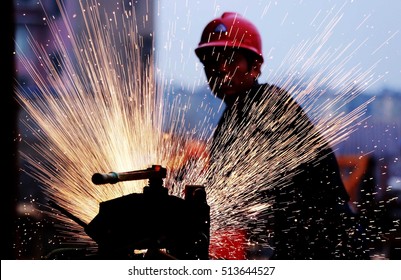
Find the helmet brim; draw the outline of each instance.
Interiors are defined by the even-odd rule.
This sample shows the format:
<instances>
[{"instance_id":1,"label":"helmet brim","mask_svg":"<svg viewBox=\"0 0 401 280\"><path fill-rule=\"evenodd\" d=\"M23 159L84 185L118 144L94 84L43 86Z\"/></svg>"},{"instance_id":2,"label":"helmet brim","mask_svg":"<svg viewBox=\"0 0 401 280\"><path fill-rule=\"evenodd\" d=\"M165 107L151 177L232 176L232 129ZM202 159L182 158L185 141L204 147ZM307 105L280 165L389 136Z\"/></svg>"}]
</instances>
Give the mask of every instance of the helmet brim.
<instances>
[{"instance_id":1,"label":"helmet brim","mask_svg":"<svg viewBox=\"0 0 401 280\"><path fill-rule=\"evenodd\" d=\"M247 50L252 52L259 57L262 61L263 63L263 58L262 54L260 54L256 48L243 44L230 44L229 42L225 42L221 41L222 42L214 41L216 42L211 42L199 44L199 45L195 50L195 52L199 59L201 59L205 52L210 51L215 47L232 48L242 49Z\"/></svg>"}]
</instances>

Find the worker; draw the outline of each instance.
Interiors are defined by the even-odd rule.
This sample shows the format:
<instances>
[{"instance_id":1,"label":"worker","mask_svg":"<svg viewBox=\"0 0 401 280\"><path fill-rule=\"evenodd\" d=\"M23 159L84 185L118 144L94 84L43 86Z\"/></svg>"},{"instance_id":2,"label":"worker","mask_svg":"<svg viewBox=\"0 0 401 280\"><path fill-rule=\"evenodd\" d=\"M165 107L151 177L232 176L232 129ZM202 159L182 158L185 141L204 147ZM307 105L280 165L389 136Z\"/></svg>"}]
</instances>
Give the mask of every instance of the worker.
<instances>
[{"instance_id":1,"label":"worker","mask_svg":"<svg viewBox=\"0 0 401 280\"><path fill-rule=\"evenodd\" d=\"M274 200L272 213L259 216L254 229L249 232L248 239L261 240L269 239L267 245L273 249L273 253L262 257L272 259L366 259L366 252L363 248L362 241L357 237L360 230L349 205L349 197L343 184L338 164L334 153L330 145L321 135L306 113L289 92L277 86L266 83L258 83L264 61L261 35L254 24L236 12L224 12L221 16L210 21L203 30L200 41L195 52L203 66L208 84L213 94L224 102L225 108L214 134L214 140L210 152L211 165L226 164L221 160L232 144L239 141L251 151L258 144L258 151L265 149L268 155L273 142L282 141L294 150L306 152L297 155L294 160L300 164L285 167L280 175L280 184L260 192L262 199ZM251 156L253 152L242 152L241 157ZM264 175L267 182L272 182L268 172ZM259 159L260 163L265 165L269 158ZM275 151L271 151L271 155L282 156ZM307 153L308 147L314 148L313 152ZM310 157L305 160L304 153ZM258 237L253 236L258 232Z\"/></svg>"}]
</instances>

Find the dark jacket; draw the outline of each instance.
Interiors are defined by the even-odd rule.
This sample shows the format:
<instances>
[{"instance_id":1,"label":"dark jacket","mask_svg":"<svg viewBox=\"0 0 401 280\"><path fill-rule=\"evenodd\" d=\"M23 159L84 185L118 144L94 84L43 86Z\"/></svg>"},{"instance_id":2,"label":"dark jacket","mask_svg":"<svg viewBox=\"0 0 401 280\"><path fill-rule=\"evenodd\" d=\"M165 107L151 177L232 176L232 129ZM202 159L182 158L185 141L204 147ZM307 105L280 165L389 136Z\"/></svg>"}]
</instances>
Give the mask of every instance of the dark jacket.
<instances>
[{"instance_id":1,"label":"dark jacket","mask_svg":"<svg viewBox=\"0 0 401 280\"><path fill-rule=\"evenodd\" d=\"M250 223L250 238L256 241L265 240L274 250L273 259L362 259L366 257L360 238L361 234L356 218L348 206L349 197L343 184L336 158L331 147L324 139L304 111L294 100L289 93L277 87L266 84L256 84L249 92L233 106L226 109L221 118L214 135L215 142L212 146L211 153L211 161L215 160L217 154L222 153L222 138L226 148L237 140L249 142L252 137L252 142L247 145L250 154L256 146L264 151L264 156L260 163L263 166L280 165L280 174L272 181L267 172L265 176L267 184L259 190L261 201L274 201L270 212L260 213L258 221ZM224 124L235 118L239 128L234 134L232 128L228 131ZM293 158L286 153L295 154ZM284 158L281 162L277 157ZM257 143L254 139L261 139Z\"/></svg>"}]
</instances>

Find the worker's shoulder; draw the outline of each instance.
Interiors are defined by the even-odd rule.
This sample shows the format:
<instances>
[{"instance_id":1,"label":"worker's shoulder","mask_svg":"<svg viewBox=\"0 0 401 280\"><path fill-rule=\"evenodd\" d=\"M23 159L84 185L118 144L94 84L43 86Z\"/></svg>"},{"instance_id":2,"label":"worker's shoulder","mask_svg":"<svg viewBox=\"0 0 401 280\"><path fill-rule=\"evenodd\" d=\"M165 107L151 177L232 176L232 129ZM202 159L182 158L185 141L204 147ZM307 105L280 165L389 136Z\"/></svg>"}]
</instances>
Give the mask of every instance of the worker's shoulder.
<instances>
[{"instance_id":1,"label":"worker's shoulder","mask_svg":"<svg viewBox=\"0 0 401 280\"><path fill-rule=\"evenodd\" d=\"M252 95L252 101L260 104L264 104L264 106L270 105L276 107L280 107L283 109L287 108L292 110L301 111L301 107L289 91L282 87L272 84L265 83L261 84L255 84L252 89L253 94Z\"/></svg>"}]
</instances>

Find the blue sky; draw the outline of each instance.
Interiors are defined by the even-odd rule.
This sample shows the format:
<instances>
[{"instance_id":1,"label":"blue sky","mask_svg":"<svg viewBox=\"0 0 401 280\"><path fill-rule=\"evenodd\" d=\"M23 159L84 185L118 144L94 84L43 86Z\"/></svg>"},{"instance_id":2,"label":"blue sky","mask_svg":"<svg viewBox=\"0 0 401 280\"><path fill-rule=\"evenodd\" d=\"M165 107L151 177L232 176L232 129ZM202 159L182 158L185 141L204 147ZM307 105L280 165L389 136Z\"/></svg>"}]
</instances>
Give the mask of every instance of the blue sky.
<instances>
[{"instance_id":1,"label":"blue sky","mask_svg":"<svg viewBox=\"0 0 401 280\"><path fill-rule=\"evenodd\" d=\"M219 16L225 11L233 11L241 14L252 21L258 28L262 36L265 61L261 81L269 81L276 78L281 73L287 73L292 66L291 60L285 59L306 42L310 42L311 52L322 46L321 57L331 52L339 53L344 49L348 50L340 56L342 60L347 62L341 67L350 71L354 68L371 73L370 78L361 81L366 83L367 91L373 91L385 88L401 90L401 21L399 17L401 13L401 1L397 0L287 0L252 0L248 1L232 0L194 1L188 0L160 0L155 2L156 24L156 55L158 66L168 79L191 87L195 87L205 82L203 71L194 53L204 26L212 19ZM324 35L327 27L332 27L331 33L327 35L327 42L321 43L314 38ZM321 70L311 68L308 74L313 75L315 71ZM335 68L336 62L332 59L328 63Z\"/></svg>"}]
</instances>

